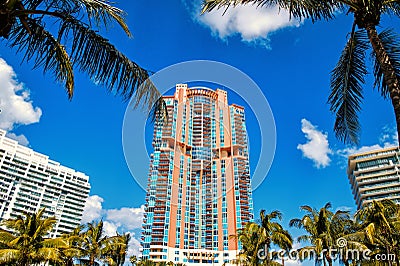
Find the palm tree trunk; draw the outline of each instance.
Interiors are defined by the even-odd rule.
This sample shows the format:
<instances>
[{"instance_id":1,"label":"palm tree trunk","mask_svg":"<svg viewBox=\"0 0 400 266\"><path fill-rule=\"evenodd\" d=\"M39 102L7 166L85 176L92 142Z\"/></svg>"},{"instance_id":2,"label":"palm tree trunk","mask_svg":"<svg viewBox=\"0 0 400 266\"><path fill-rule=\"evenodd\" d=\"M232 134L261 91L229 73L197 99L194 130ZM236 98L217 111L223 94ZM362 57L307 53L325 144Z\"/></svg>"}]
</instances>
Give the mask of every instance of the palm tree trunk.
<instances>
[{"instance_id":1,"label":"palm tree trunk","mask_svg":"<svg viewBox=\"0 0 400 266\"><path fill-rule=\"evenodd\" d=\"M90 255L89 260L89 264L90 266L94 266L94 260L95 260L93 255Z\"/></svg>"},{"instance_id":2,"label":"palm tree trunk","mask_svg":"<svg viewBox=\"0 0 400 266\"><path fill-rule=\"evenodd\" d=\"M369 40L371 44L376 55L377 60L379 63L383 72L383 76L384 80L387 85L392 103L394 110L396 119L397 129L398 136L400 136L400 82L396 74L395 69L393 66L380 38L379 37L375 25L367 25L366 28L368 35Z\"/></svg>"}]
</instances>

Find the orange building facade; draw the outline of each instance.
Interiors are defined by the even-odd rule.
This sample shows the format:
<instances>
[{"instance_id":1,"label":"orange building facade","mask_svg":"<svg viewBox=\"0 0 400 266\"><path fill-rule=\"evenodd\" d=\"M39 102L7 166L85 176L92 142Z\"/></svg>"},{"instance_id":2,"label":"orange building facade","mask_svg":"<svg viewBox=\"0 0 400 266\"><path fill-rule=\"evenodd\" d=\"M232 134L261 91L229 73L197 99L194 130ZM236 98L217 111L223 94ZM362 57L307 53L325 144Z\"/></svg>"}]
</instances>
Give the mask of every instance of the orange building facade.
<instances>
[{"instance_id":1,"label":"orange building facade","mask_svg":"<svg viewBox=\"0 0 400 266\"><path fill-rule=\"evenodd\" d=\"M241 106L228 104L227 92L219 89L213 90L203 87L188 88L187 84L177 84L174 96L164 96L168 111L168 123L155 123L153 145L154 150L151 157L142 239L142 258L157 261L170 261L187 265L208 264L220 265L233 263L240 249L240 243L232 236L249 221L253 221L253 207L251 186L247 135L244 110Z\"/></svg>"}]
</instances>

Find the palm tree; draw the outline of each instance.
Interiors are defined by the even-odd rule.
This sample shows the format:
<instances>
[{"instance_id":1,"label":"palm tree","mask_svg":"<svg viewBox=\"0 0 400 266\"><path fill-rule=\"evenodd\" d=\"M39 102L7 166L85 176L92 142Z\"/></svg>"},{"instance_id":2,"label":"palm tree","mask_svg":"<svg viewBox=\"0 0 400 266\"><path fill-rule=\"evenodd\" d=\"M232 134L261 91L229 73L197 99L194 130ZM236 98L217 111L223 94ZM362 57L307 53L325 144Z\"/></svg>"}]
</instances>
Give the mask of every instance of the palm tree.
<instances>
[{"instance_id":1,"label":"palm tree","mask_svg":"<svg viewBox=\"0 0 400 266\"><path fill-rule=\"evenodd\" d=\"M379 201L374 201L357 212L355 216L357 221L363 229L361 232L365 237L365 243L373 252L373 254L396 254L396 264L400 265L399 261L400 255L399 249L400 239L400 228L399 224L400 222L399 217L400 209L398 205L392 201L388 200L383 200ZM392 261L388 260L388 265L392 265Z\"/></svg>"},{"instance_id":2,"label":"palm tree","mask_svg":"<svg viewBox=\"0 0 400 266\"><path fill-rule=\"evenodd\" d=\"M108 256L112 247L112 243L118 237L111 237L104 235L103 224L103 220L98 222L92 222L87 224L87 230L83 233L83 237L82 244L83 255L87 257L89 266L95 265L95 260L102 260L106 261L109 257Z\"/></svg>"},{"instance_id":3,"label":"palm tree","mask_svg":"<svg viewBox=\"0 0 400 266\"><path fill-rule=\"evenodd\" d=\"M395 114L398 134L400 137L400 48L400 39L392 30L384 29L378 34L377 27L381 26L381 18L385 15L400 17L400 0L273 0L204 0L203 13L216 8L233 6L241 4L252 3L258 6L277 6L288 11L292 18L299 19L311 18L313 22L324 19L330 20L334 18L338 11L343 11L348 15L353 15L353 22L347 43L336 66L332 72L331 81L331 93L328 99L331 109L336 115L334 129L337 137L344 142L357 143L360 129L358 114L363 97L362 92L362 87L367 70L365 60L367 50L372 48L373 70L376 86L384 98L390 98Z\"/></svg>"},{"instance_id":4,"label":"palm tree","mask_svg":"<svg viewBox=\"0 0 400 266\"><path fill-rule=\"evenodd\" d=\"M144 260L141 260L136 263L136 265L143 266L153 266L157 265L157 263L151 260L147 260L148 259Z\"/></svg>"},{"instance_id":5,"label":"palm tree","mask_svg":"<svg viewBox=\"0 0 400 266\"><path fill-rule=\"evenodd\" d=\"M278 211L273 211L267 214L265 210L260 210L260 223L251 222L247 223L243 229L239 231L237 236L235 236L240 243L242 247L237 260L246 265L276 265L279 264L271 259L277 254L270 254L272 245L276 245L285 250L288 251L292 248L292 237L275 219L282 220L282 214Z\"/></svg>"},{"instance_id":6,"label":"palm tree","mask_svg":"<svg viewBox=\"0 0 400 266\"><path fill-rule=\"evenodd\" d=\"M310 260L315 256L316 263L320 263L332 265L333 260L330 256L329 252L324 252L329 250L336 245L337 239L341 237L346 233L344 229L350 218L349 213L344 211L338 211L334 213L329 210L332 204L328 203L319 210L314 209L307 205L301 206L301 210L306 211L306 214L300 219L297 218L290 221L289 225L295 227L306 230L307 234L298 237L298 242L308 242L312 245L300 249L301 259L307 259L307 255Z\"/></svg>"},{"instance_id":7,"label":"palm tree","mask_svg":"<svg viewBox=\"0 0 400 266\"><path fill-rule=\"evenodd\" d=\"M67 247L66 243L60 238L52 239L46 237L51 231L56 221L54 217L44 218L43 214L45 210L44 208L33 214L25 213L25 217L19 216L14 219L10 219L2 221L2 225L8 228L10 231L0 229L0 243L2 248L0 250L0 264L8 264L26 266L43 262L61 262L61 258L60 249Z\"/></svg>"},{"instance_id":8,"label":"palm tree","mask_svg":"<svg viewBox=\"0 0 400 266\"><path fill-rule=\"evenodd\" d=\"M133 256L130 256L129 260L132 265L136 265L138 260L137 261L137 257L135 255L131 255Z\"/></svg>"},{"instance_id":9,"label":"palm tree","mask_svg":"<svg viewBox=\"0 0 400 266\"><path fill-rule=\"evenodd\" d=\"M112 262L112 264L118 266L123 265L125 261L128 248L129 242L131 238L130 234L128 233L121 235L120 236L117 232L117 236L112 239L109 243L109 248L107 256L109 257Z\"/></svg>"},{"instance_id":10,"label":"palm tree","mask_svg":"<svg viewBox=\"0 0 400 266\"><path fill-rule=\"evenodd\" d=\"M42 67L44 72L51 72L56 80L64 84L69 99L73 97L74 87L74 69L85 72L95 84L105 86L108 90L121 95L126 99L135 98L135 106L141 103L150 108L156 105L155 111L164 106L163 102L159 100L160 94L151 82L145 82L149 76L149 72L130 60L113 46L107 39L98 34L98 30L103 26L107 27L111 22L116 22L129 37L131 34L125 21L125 13L120 9L114 6L107 0L76 0L72 1L58 0L51 1L39 0L0 0L0 38L5 39L10 47L15 47L18 52L23 52L24 60L33 62L34 68Z\"/></svg>"},{"instance_id":11,"label":"palm tree","mask_svg":"<svg viewBox=\"0 0 400 266\"><path fill-rule=\"evenodd\" d=\"M257 223L248 222L243 229L239 230L237 236L231 236L236 238L241 242L242 248L239 254L240 261L245 265L249 265L253 266L258 265L262 262L263 259L258 252L264 248L265 239L265 235L261 233L260 227ZM265 250L261 255L268 256Z\"/></svg>"},{"instance_id":12,"label":"palm tree","mask_svg":"<svg viewBox=\"0 0 400 266\"><path fill-rule=\"evenodd\" d=\"M273 220L279 219L277 220L282 221L282 213L276 210L270 213L266 214L264 210L260 210L260 220L261 218L260 225L261 233L265 239L265 251L268 255L272 245L272 244L276 245L282 249L288 251L292 248L292 238L288 231L283 229L280 223ZM266 256L266 266L271 264L270 256ZM284 264L284 261L282 257L282 264Z\"/></svg>"},{"instance_id":13,"label":"palm tree","mask_svg":"<svg viewBox=\"0 0 400 266\"><path fill-rule=\"evenodd\" d=\"M62 235L62 237L61 237L65 242L67 244L66 248L61 249L61 255L62 259L64 262L65 266L74 266L73 262L74 258L80 258L83 256L84 252L82 248L83 239L82 235L83 237L82 231L84 227L83 225L79 225L71 232L67 234Z\"/></svg>"}]
</instances>

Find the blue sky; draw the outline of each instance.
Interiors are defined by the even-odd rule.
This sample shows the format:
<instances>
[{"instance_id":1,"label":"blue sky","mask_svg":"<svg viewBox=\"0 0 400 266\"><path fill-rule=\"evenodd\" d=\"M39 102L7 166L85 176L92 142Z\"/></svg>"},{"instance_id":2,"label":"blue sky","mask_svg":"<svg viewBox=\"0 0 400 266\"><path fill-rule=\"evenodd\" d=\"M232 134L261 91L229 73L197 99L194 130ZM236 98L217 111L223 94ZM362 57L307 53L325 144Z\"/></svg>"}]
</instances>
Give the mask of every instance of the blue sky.
<instances>
[{"instance_id":1,"label":"blue sky","mask_svg":"<svg viewBox=\"0 0 400 266\"><path fill-rule=\"evenodd\" d=\"M253 194L256 214L262 208L269 210L279 209L283 212L286 226L291 218L302 216L298 206L306 204L319 208L329 201L335 206L356 209L346 174L346 156L349 152L392 144L396 142L394 138L394 115L389 101L384 100L372 88L370 76L365 87L365 98L360 116L362 127L360 147L348 147L337 141L332 130L334 118L326 103L329 92L329 74L335 65L346 42L346 36L351 27L351 17L339 14L334 21L312 23L308 20L300 22L289 21L284 12L278 13L274 10L257 10L251 7L241 8L228 12L223 18L216 12L199 18L197 2L190 3L179 0L164 1L124 1L117 5L128 13L127 21L134 35L132 39L127 38L119 28L115 27L104 33L113 43L131 59L146 68L156 72L170 65L190 60L214 60L234 66L251 77L262 90L270 105L275 119L277 134L277 143L275 157L270 171L264 182ZM0 115L0 126L10 131L11 136L19 139L32 148L67 166L89 174L92 186L89 219L102 217L107 220L110 231L117 229L138 232L141 220L130 216L139 217L145 194L132 178L124 158L121 136L123 119L127 103L94 84L84 75L76 71L74 100L69 101L61 85L55 83L50 75L43 75L41 70L32 70L32 64L20 64L22 58L0 41L0 106L4 111ZM383 24L393 26L399 24L396 20L387 18ZM249 123L248 132L257 125ZM138 130L143 130L142 124Z\"/></svg>"}]
</instances>

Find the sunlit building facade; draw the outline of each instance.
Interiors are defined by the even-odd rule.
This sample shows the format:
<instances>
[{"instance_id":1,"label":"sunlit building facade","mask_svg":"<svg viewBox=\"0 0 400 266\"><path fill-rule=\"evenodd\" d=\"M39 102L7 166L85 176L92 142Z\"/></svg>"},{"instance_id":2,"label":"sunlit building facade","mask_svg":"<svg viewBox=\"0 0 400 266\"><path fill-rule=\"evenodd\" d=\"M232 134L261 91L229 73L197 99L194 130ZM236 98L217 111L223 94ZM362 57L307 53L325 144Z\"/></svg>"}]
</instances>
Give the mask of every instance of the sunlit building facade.
<instances>
[{"instance_id":1,"label":"sunlit building facade","mask_svg":"<svg viewBox=\"0 0 400 266\"><path fill-rule=\"evenodd\" d=\"M399 158L400 152L398 147L391 147L388 148L350 155L348 161L348 167L347 172L348 176L356 203L359 209L364 206L375 200L390 199L400 204L400 171L399 173L400 162Z\"/></svg>"},{"instance_id":2,"label":"sunlit building facade","mask_svg":"<svg viewBox=\"0 0 400 266\"><path fill-rule=\"evenodd\" d=\"M44 217L55 217L57 221L56 225L51 233L50 237L56 237L70 232L80 224L85 204L90 190L89 177L82 173L61 165L60 163L50 160L48 156L37 152L27 147L21 145L16 141L6 137L6 131L0 129L0 220L14 218L25 213L33 213L38 212L41 208L45 208Z\"/></svg>"},{"instance_id":3,"label":"sunlit building facade","mask_svg":"<svg viewBox=\"0 0 400 266\"><path fill-rule=\"evenodd\" d=\"M153 142L154 151L151 158L142 237L143 258L155 261L170 261L187 265L206 264L222 265L231 263L236 257L240 248L236 239L231 237L248 222L253 220L253 206L250 179L248 145L244 108L234 104L228 105L227 92L219 89L213 90L203 87L188 88L187 84L177 84L174 96L165 96L169 117L168 123L155 123Z\"/></svg>"}]
</instances>

